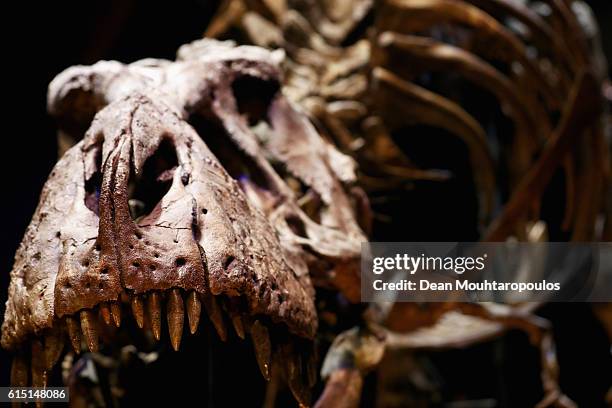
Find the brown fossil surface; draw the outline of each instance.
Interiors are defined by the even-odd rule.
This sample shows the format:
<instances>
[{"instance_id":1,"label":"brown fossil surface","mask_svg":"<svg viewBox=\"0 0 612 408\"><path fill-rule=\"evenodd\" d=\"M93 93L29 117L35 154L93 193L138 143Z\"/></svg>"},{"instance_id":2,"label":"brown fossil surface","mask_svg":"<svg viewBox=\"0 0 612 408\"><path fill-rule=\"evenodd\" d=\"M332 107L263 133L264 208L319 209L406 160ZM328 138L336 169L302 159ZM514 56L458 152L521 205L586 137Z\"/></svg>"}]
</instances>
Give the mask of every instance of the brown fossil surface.
<instances>
[{"instance_id":1,"label":"brown fossil surface","mask_svg":"<svg viewBox=\"0 0 612 408\"><path fill-rule=\"evenodd\" d=\"M509 328L524 330L541 354L543 406L573 407L573 403L561 393L550 323L531 313L537 305L502 306L448 302L423 306L409 303L360 305L359 253L373 222L368 200L395 198L418 182L446 183L453 176L447 171L419 166L403 141L428 135L418 127L441 129L465 145L478 203L478 230L483 240L545 241L548 227L560 230L577 242L609 236L612 214L603 199L610 192L610 164L602 86L605 80L593 22L577 16L579 1L547 0L538 3L497 0L328 0L225 0L205 34L256 46L238 46L232 41L200 40L179 48L176 61L149 59L128 64L112 61L73 67L58 75L49 87L48 108L59 124L61 157L42 191L38 206L15 257L1 339L2 346L14 352L11 380L15 386L42 386L69 344L76 354L87 348L95 354L108 329L131 323L159 340L165 336L176 351L186 330L194 335L206 316L220 339L227 340L230 325L241 340L250 336L258 366L269 387L265 400L273 402L280 376L301 405L310 405L309 391L317 380L316 339L322 325L340 319L322 296L315 301L315 286L358 317L359 325L334 336L320 375L327 382L316 407L359 406L365 374L390 367L383 362L416 350L458 349L497 336ZM541 209L544 195L556 172L563 172L566 200L560 225L546 225ZM464 103L474 88L491 96L490 118ZM380 375L392 384L393 372Z\"/></svg>"},{"instance_id":2,"label":"brown fossil surface","mask_svg":"<svg viewBox=\"0 0 612 408\"><path fill-rule=\"evenodd\" d=\"M161 320L166 316L171 345L178 350L184 326L195 333L203 309L222 339L226 338L226 322L230 322L240 337L250 334L263 375L268 379L272 353L284 353L287 373L304 369L310 362L309 346L293 350L290 338L313 340L317 330L313 280L355 297L359 287L357 268L361 241L365 240L354 214L360 198L349 192L355 178L353 161L320 137L313 126L282 94L277 54L255 47L236 47L233 43L202 40L180 48L177 61L146 60L127 65L112 61L70 68L56 77L49 87L49 111L58 118L60 129L76 144L63 154L45 185L40 202L16 256L2 331L2 346L17 353L13 377L17 383L28 377L24 360L31 359L32 385L41 384L61 353L65 335L77 353L83 339L90 351L97 351L100 325L121 325L123 309L131 309L136 325L150 329L156 339L160 338ZM300 401L307 400L304 376L295 374L291 388Z\"/></svg>"},{"instance_id":3,"label":"brown fossil surface","mask_svg":"<svg viewBox=\"0 0 612 408\"><path fill-rule=\"evenodd\" d=\"M241 41L284 51L287 95L304 109L326 136L359 164L358 182L372 199L388 200L397 196L415 180L445 182L449 176L435 169L419 168L411 151L401 147L405 139L426 138L430 134L422 127L440 129L459 139L467 148L473 181L478 196L479 230L482 240L503 241L510 237L531 241L545 239L547 229L562 231L575 242L605 239L596 228L598 218L611 218L603 206L609 190L609 137L606 133L606 110L602 93L607 79L596 24L582 1L429 0L336 1L280 0L259 1L225 0L204 35ZM371 308L366 318L384 323L389 329L387 344L390 350L463 347L498 335L516 322L481 308L449 303L432 308L398 304L379 306L384 312ZM324 407L344 403L361 385L359 370L342 367L328 375L328 385L320 402ZM561 225L546 225L541 209L544 196L555 174L563 172L565 197ZM535 342L544 356L553 356L549 328L528 313L535 305L523 306L503 312L522 322L521 329L541 331ZM556 362L543 361L544 405L573 406L556 386ZM495 102L477 112L466 103L473 91L486 93ZM375 204L373 210L381 219L396 220L393 214L378 214ZM495 111L492 119L486 117L487 111ZM410 321L409 328L399 327Z\"/></svg>"},{"instance_id":4,"label":"brown fossil surface","mask_svg":"<svg viewBox=\"0 0 612 408\"><path fill-rule=\"evenodd\" d=\"M403 139L425 137L428 133L405 130L418 125L441 129L460 139L468 149L474 183L478 193L480 232L495 241L513 235L523 237L526 224L538 221L543 192L551 178L541 177L542 187L523 195L525 179L545 162L551 139L575 112L571 110L572 95L584 74L594 77L594 85L582 94L594 108L590 118L585 118L572 132L582 135L570 144L571 150L557 152L549 171L561 168L567 180L565 217L562 226L576 241L595 239L594 221L602 209L609 160L605 134L602 89L606 75L596 24L582 1L547 1L540 8L536 3L499 0L458 1L440 0L329 1L321 2L298 0L252 2L241 0L225 0L204 34L221 38L234 38L265 47L284 50L287 94L314 119L322 133L359 163L359 182L370 195L387 197L398 193L407 183L417 180L446 180L448 176L436 170L416 167L411 152L400 148ZM510 125L481 120L482 112L475 112L465 105L466 94L456 89L471 89L490 94ZM508 145L500 137L508 128L510 132ZM590 155L592 162L587 164L584 158Z\"/></svg>"}]
</instances>

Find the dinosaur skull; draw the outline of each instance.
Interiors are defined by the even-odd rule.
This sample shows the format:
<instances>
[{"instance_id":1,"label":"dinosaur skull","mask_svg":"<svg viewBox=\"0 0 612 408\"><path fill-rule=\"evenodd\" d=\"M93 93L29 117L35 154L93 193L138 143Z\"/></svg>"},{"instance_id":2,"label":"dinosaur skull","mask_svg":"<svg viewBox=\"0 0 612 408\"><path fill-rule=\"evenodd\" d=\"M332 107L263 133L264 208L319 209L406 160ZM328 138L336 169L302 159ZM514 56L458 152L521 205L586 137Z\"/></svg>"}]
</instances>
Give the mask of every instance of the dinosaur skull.
<instances>
[{"instance_id":1,"label":"dinosaur skull","mask_svg":"<svg viewBox=\"0 0 612 408\"><path fill-rule=\"evenodd\" d=\"M286 370L293 392L303 402L303 388L295 383L301 368L290 343L274 340L274 333L286 333L283 338L313 339L317 326L312 280L341 289L349 299L358 296L358 256L363 235L355 219L355 207L363 205L358 195L346 193L346 185L354 181L353 162L319 137L314 127L285 99L280 89L279 55L254 47L235 47L230 43L202 41L181 48L178 62L147 60L128 65L103 61L90 67L72 67L58 76L49 87L49 109L71 140L81 140L64 154L44 187L40 202L16 256L2 331L2 347L19 351L12 375L17 383L27 384L25 343L31 342L32 385L40 385L61 353L64 333L78 351L82 334L90 350L98 350L98 315L105 324L121 322L121 310L129 303L138 327L148 326L157 340L160 336L161 312L164 302L172 347L179 349L186 310L191 333L197 330L202 304L221 338L227 336L224 321L229 320L242 338L246 329L251 335L260 367L267 378L274 346L289 356Z\"/></svg>"}]
</instances>

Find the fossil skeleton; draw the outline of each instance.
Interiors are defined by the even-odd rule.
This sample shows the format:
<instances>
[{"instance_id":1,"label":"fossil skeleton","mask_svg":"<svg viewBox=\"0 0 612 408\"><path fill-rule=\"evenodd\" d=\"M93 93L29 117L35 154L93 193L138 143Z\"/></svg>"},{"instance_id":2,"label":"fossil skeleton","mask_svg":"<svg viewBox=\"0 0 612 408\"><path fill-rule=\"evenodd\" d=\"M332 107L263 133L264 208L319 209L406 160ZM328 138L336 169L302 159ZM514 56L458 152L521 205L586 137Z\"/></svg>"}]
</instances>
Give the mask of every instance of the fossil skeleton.
<instances>
[{"instance_id":1,"label":"fossil skeleton","mask_svg":"<svg viewBox=\"0 0 612 408\"><path fill-rule=\"evenodd\" d=\"M270 380L273 362L281 365L290 389L301 404L307 405L316 370L312 340L318 331L313 286L335 289L352 302L359 302L358 255L372 219L360 185L370 195L389 195L414 180L446 181L447 173L417 167L392 135L408 125L423 124L444 129L467 144L480 203L480 220L484 239L502 240L513 234L522 239L543 239L539 202L557 167L564 167L568 207L563 225L576 240L594 240L596 220L601 211L609 164L604 129L596 37L578 17L581 2L550 0L540 2L419 0L293 2L228 0L206 32L210 36L231 38L284 52L203 40L181 47L176 61L144 60L127 66L113 61L69 69L56 78L49 88L49 110L58 120L65 152L42 191L39 205L16 256L2 331L2 346L16 352L11 375L13 384L41 386L63 352L65 335L77 353L83 339L91 351L97 350L100 325L118 325L129 307L137 325L160 339L164 307L171 344L178 350L186 318L191 334L197 330L203 305L220 338L227 337L226 320L240 337L250 334L263 376ZM548 323L530 314L531 306L514 308L447 303L417 310L409 304L367 310L365 327L339 334L321 369L327 384L317 406L355 406L359 400L364 373L379 365L384 350L430 348L468 344L500 333L505 327L522 327L542 350L544 399L541 405L573 406L556 385L557 370ZM440 72L474 82L495 96L514 129L509 148L494 154L489 129L461 106L461 98L449 91L453 87L432 74ZM500 163L508 168L508 196L499 209L502 186L495 174ZM401 328L406 319L418 323Z\"/></svg>"},{"instance_id":2,"label":"fossil skeleton","mask_svg":"<svg viewBox=\"0 0 612 408\"><path fill-rule=\"evenodd\" d=\"M558 165L564 166L567 179L567 205L564 227L572 230L574 240L594 239L594 220L599 212L609 165L607 144L604 137L603 102L601 87L606 74L596 26L587 6L581 2L560 0L534 1L483 0L473 1L423 0L356 1L257 1L227 0L206 32L207 36L228 37L270 48L282 48L286 51L287 94L302 106L319 126L319 130L360 163L361 183L370 193L397 187L399 183L422 178L443 179L445 174L416 168L392 134L410 124L422 124L444 129L464 141L469 150L475 182L480 196L481 221L488 226L483 235L490 240L502 240L513 233L524 239L526 223L538 220L538 209L543 192ZM501 128L497 123L481 123L461 105L461 96L452 91L458 77L489 92L513 124L514 132L510 148L495 154L492 137L484 130L485 126ZM510 195L501 214L491 223L496 197L503 187L495 166L508 167ZM584 89L578 105L572 106L572 89L576 94L581 85ZM561 140L556 137L569 125L577 126ZM437 79L436 74L453 78L450 86ZM588 100L591 112L575 112ZM551 158L544 153L552 149L562 149ZM580 143L567 140L580 135ZM565 123L573 117L581 123ZM526 180L537 179L529 187ZM419 136L402 134L398 138ZM586 163L584 157L594 157Z\"/></svg>"},{"instance_id":3,"label":"fossil skeleton","mask_svg":"<svg viewBox=\"0 0 612 408\"><path fill-rule=\"evenodd\" d=\"M444 130L466 144L479 203L481 239L500 242L513 235L522 240L546 240L547 229L562 229L576 242L610 238L611 213L603 205L610 196L609 124L602 92L607 82L605 60L599 44L598 29L589 7L579 0L462 0L383 0L379 1L225 0L204 35L285 50L286 94L302 106L322 133L359 164L359 182L371 198L397 194L407 182L422 180L446 180L444 172L416 167L411 152L400 147L404 139L426 137L427 133L413 129L416 124ZM542 350L543 384L547 394L541 405L572 406L555 385L557 375L548 323L529 314L536 305L526 305L513 310L458 304L440 304L424 308L398 303L379 315L371 310L370 321L384 321L389 329L386 350L460 347L492 336L509 326L527 329ZM328 388L321 401L348 406L357 405L364 370L338 367L334 373L331 362L327 370ZM565 215L558 226L542 222L540 209L545 192L559 167L565 176ZM463 104L470 89L482 89L496 101L489 110L479 105L476 112ZM360 349L357 333L347 334L353 349ZM604 221L602 230L595 230L599 218ZM338 349L343 351L345 340L339 339ZM502 137L511 128L509 143ZM379 402L383 406L392 406L391 401Z\"/></svg>"}]
</instances>

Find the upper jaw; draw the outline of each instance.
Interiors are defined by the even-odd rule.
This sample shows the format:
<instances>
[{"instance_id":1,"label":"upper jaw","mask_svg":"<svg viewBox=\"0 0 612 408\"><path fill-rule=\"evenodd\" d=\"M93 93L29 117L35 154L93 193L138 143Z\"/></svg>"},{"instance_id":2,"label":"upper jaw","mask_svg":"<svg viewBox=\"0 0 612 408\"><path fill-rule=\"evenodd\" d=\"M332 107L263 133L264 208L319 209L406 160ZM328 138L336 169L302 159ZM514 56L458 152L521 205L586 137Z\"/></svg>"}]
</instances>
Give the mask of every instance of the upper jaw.
<instances>
[{"instance_id":1,"label":"upper jaw","mask_svg":"<svg viewBox=\"0 0 612 408\"><path fill-rule=\"evenodd\" d=\"M354 218L351 198L345 191L346 183L355 182L354 163L320 138L313 126L287 101L280 90L278 60L265 57L266 50L224 46L184 49L180 62L157 61L127 65L106 61L90 67L74 67L59 75L49 87L49 108L66 132L89 127L82 140L65 153L54 169L41 195L41 201L16 256L2 331L2 345L32 359L33 383L59 358L65 336L77 351L83 338L91 351L97 350L99 325L119 324L126 308L130 308L138 326L150 328L155 338L160 338L164 306L171 343L178 350L184 327L196 331L204 308L220 337L227 337L226 323L230 321L241 338L250 332L264 376L275 349L290 356L284 359L289 379L303 371L290 350L293 341L312 341L318 328L311 273L334 285L353 301L359 288L357 271L360 243L366 239ZM264 104L263 114L242 110L246 105L232 87L240 77L271 84L272 93L262 100L255 94L255 102ZM152 202L143 203L145 215L137 216L139 182L165 188ZM222 131L216 136L198 129L194 117L214 122ZM221 146L234 148L229 157L208 148L213 137L221 137ZM300 200L304 194L316 197L317 205L309 207ZM230 167L238 161L247 174L231 172ZM266 135L257 134L252 122L265 128ZM17 357L17 380L22 365ZM293 384L300 395L297 379Z\"/></svg>"}]
</instances>

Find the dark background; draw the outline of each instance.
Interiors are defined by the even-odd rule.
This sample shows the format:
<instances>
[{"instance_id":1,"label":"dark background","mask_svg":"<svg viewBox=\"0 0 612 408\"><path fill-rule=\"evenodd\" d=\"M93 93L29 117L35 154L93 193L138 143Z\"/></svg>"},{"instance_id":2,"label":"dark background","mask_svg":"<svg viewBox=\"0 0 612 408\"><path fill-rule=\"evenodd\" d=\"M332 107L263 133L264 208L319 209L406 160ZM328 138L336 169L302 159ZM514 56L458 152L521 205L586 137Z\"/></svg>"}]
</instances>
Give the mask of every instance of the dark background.
<instances>
[{"instance_id":1,"label":"dark background","mask_svg":"<svg viewBox=\"0 0 612 408\"><path fill-rule=\"evenodd\" d=\"M4 220L1 225L0 276L0 315L4 316L4 301L14 254L37 203L40 190L56 160L56 136L53 121L46 115L46 87L53 77L64 69L75 64L90 64L103 58L129 62L148 57L174 58L178 46L201 36L217 2L199 0L175 2L127 1L110 1L50 2L21 2L17 9L3 11L4 17L11 22L4 25L3 73L4 83L2 118L4 136L2 212ZM501 340L476 347L468 352L449 352L434 356L442 373L449 379L448 393L454 388L477 397L492 395L504 399L499 392L525 396L514 403L506 396L507 406L521 406L538 394L537 356L521 333L512 333ZM597 324L587 304L549 305L542 313L553 320L563 371L562 386L581 406L592 407L600 406L601 397L611 379L609 345L601 327ZM612 0L591 1L599 20L607 56L612 56ZM228 374L230 384L218 384L218 395L229 394L261 384L239 384ZM0 385L9 385L10 356L0 351ZM190 368L188 354L182 354L175 368L182 366L203 377L202 370L194 361ZM233 363L239 363L243 355L229 357L226 363L218 358L219 369L231 373ZM158 383L171 382L172 373L159 373L161 378ZM193 341L186 341L186 349L200 347ZM248 395L242 395L242 401L248 401ZM501 357L488 363L496 355ZM487 394L488 389L499 390ZM246 371L253 372L250 364Z\"/></svg>"}]
</instances>

